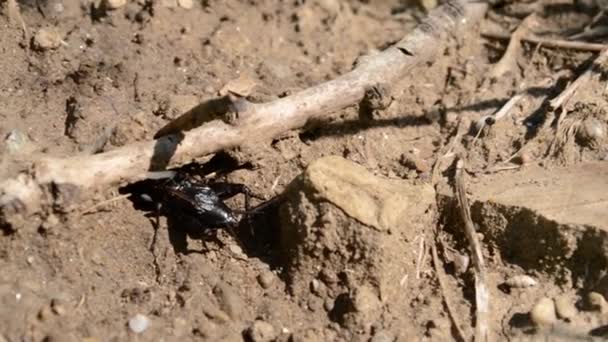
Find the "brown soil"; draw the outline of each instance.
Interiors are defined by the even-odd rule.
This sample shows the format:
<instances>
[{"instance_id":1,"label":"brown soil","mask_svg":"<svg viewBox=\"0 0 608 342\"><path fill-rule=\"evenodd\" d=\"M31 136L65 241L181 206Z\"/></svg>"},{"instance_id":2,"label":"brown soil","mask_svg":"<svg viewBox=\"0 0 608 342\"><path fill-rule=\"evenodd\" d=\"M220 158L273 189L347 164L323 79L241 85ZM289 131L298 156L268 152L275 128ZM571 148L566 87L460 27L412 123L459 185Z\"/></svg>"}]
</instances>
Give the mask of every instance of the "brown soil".
<instances>
[{"instance_id":1,"label":"brown soil","mask_svg":"<svg viewBox=\"0 0 608 342\"><path fill-rule=\"evenodd\" d=\"M606 174L608 113L605 79L594 77L564 106L559 130L545 101L560 93L594 58L595 53L521 45L510 71L497 78L489 77L506 43L482 38L477 30L449 43L433 63L418 68L388 89L394 100L386 109L365 113L354 106L334 114L330 120L266 143L218 154L202 168L216 171L224 181L246 184L258 198L270 199L289 191L233 234L223 229L200 232L199 224L177 215L157 215L138 195L154 188L147 182L92 195L76 212L64 213L50 210L21 226L6 228L0 239L0 341L244 340L313 341L338 340L372 341L456 340L451 314L456 315L468 339L475 323L472 270L459 270L458 263L468 252L448 180L452 175L449 158L443 158L436 204L412 200L403 224L382 235L340 205L308 198L306 187L293 180L320 157L337 155L361 165L374 178L402 182L396 188L429 185L435 160L442 155L460 123L474 121L499 109L513 94L525 90L528 95L514 109L510 116L483 130L478 138L467 132L456 152L467 152L467 169L474 193L490 194L472 201L473 220L479 225L492 295L491 333L499 339L570 338L600 334L606 319L583 300L591 289L606 295L607 237L600 210L594 211L595 222L575 223L562 216L551 218L524 203L492 203L494 184L523 184L559 168L565 175L583 171L592 162ZM131 0L116 9L108 9L113 1L23 0L15 12L11 0L0 0L0 180L13 176L40 155L66 156L100 151L151 138L164 125L202 101L218 96L227 84L246 93L252 102L265 102L349 72L358 56L382 49L406 35L426 13L418 4L397 0L205 1L169 0ZM537 8L542 25L535 32L565 35L581 31L598 10L594 1L548 1L497 6L485 20L481 29L514 30L526 10ZM556 325L550 332L535 329L527 313L542 296L566 296L584 312L564 327ZM542 284L530 290L504 288L505 278L524 274L532 275ZM440 287L429 248L436 239L448 282ZM138 313L152 320L143 334L132 333L127 322ZM404 277L394 278L392 263L402 250ZM301 236L293 248L285 248L285 234L292 229ZM377 298L376 286L391 294L392 304ZM135 193L89 210L95 204L120 194ZM333 239L318 238L314 229L330 229ZM499 169L513 154L517 169ZM540 194L551 185L551 179L535 183ZM243 199L239 197L227 203L233 208L243 208ZM323 255L327 243L335 247L336 255ZM443 303L447 297L455 311L450 314ZM345 268L353 274L342 280Z\"/></svg>"}]
</instances>

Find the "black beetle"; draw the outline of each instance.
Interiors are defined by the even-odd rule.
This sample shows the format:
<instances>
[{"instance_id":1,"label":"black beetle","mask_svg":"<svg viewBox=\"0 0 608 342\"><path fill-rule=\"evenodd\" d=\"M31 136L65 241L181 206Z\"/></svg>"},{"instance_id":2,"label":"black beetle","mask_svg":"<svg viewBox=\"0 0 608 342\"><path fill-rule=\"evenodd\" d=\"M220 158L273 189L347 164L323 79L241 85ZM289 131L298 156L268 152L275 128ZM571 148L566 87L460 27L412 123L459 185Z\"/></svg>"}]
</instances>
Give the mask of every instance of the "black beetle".
<instances>
[{"instance_id":1,"label":"black beetle","mask_svg":"<svg viewBox=\"0 0 608 342\"><path fill-rule=\"evenodd\" d=\"M245 211L239 212L246 215L249 211L249 199L252 195L251 192L245 185L241 184L219 182L207 183L200 183L182 174L178 174L173 178L166 181L161 187L167 196L165 202L170 201L172 207L177 207L193 216L203 225L207 227L226 227L231 228L236 226L240 223L236 215L239 211L231 209L223 202L236 195L241 193L245 195Z\"/></svg>"}]
</instances>

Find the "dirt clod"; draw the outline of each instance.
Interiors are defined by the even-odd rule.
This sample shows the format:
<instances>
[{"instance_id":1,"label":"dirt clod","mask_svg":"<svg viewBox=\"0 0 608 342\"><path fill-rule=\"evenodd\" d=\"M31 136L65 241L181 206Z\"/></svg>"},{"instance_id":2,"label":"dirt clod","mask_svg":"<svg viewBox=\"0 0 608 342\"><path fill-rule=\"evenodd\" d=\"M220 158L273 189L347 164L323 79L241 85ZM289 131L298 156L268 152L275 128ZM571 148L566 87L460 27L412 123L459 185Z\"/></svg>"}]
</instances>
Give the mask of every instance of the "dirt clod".
<instances>
[{"instance_id":1,"label":"dirt clod","mask_svg":"<svg viewBox=\"0 0 608 342\"><path fill-rule=\"evenodd\" d=\"M530 317L533 323L540 327L544 327L553 325L557 321L555 306L553 299L545 297L542 298L535 304L530 313Z\"/></svg>"},{"instance_id":2,"label":"dirt clod","mask_svg":"<svg viewBox=\"0 0 608 342\"><path fill-rule=\"evenodd\" d=\"M257 276L257 279L261 287L265 289L269 289L273 284L275 280L276 276L272 271L267 270L261 273Z\"/></svg>"},{"instance_id":3,"label":"dirt clod","mask_svg":"<svg viewBox=\"0 0 608 342\"><path fill-rule=\"evenodd\" d=\"M127 0L103 0L103 5L104 3L105 8L113 10L113 9L117 9L123 6L127 3Z\"/></svg>"},{"instance_id":4,"label":"dirt clod","mask_svg":"<svg viewBox=\"0 0 608 342\"><path fill-rule=\"evenodd\" d=\"M307 298L311 290L323 298L335 298L330 314L344 325L368 331L372 324L378 319L385 305L391 306L404 296L395 286L406 274L415 272L410 258L415 258L414 253L403 253L409 249L402 239L413 240L422 225L432 220L433 189L424 184L416 185L410 182L387 179L375 176L359 165L339 157L330 156L315 161L289 185L286 196L288 202L281 208L282 228L282 249L288 257L287 271L290 287L296 297ZM328 288L322 292L319 290L322 286Z\"/></svg>"},{"instance_id":5,"label":"dirt clod","mask_svg":"<svg viewBox=\"0 0 608 342\"><path fill-rule=\"evenodd\" d=\"M66 304L64 300L58 298L54 298L51 302L51 308L54 313L59 316L63 316L67 313L67 309Z\"/></svg>"},{"instance_id":6,"label":"dirt clod","mask_svg":"<svg viewBox=\"0 0 608 342\"><path fill-rule=\"evenodd\" d=\"M221 282L215 286L213 290L213 294L215 295L221 309L223 311L233 320L238 320L243 313L244 308L244 304L242 299L235 290L234 288L226 283Z\"/></svg>"},{"instance_id":7,"label":"dirt clod","mask_svg":"<svg viewBox=\"0 0 608 342\"><path fill-rule=\"evenodd\" d=\"M593 310L596 310L602 313L608 312L608 303L607 303L605 298L602 294L595 292L589 292L587 296L587 299L590 306Z\"/></svg>"},{"instance_id":8,"label":"dirt clod","mask_svg":"<svg viewBox=\"0 0 608 342\"><path fill-rule=\"evenodd\" d=\"M250 338L251 342L267 342L271 341L275 339L277 335L274 327L270 324L266 322L260 320L256 320L246 331L247 336Z\"/></svg>"},{"instance_id":9,"label":"dirt clod","mask_svg":"<svg viewBox=\"0 0 608 342\"><path fill-rule=\"evenodd\" d=\"M62 40L62 36L57 29L50 27L42 28L38 30L34 37L34 47L41 50L55 49L61 46Z\"/></svg>"},{"instance_id":10,"label":"dirt clod","mask_svg":"<svg viewBox=\"0 0 608 342\"><path fill-rule=\"evenodd\" d=\"M578 313L578 311L570 297L565 295L562 295L554 298L557 316L563 319L570 320L574 318Z\"/></svg>"},{"instance_id":11,"label":"dirt clod","mask_svg":"<svg viewBox=\"0 0 608 342\"><path fill-rule=\"evenodd\" d=\"M519 276L515 276L511 277L505 281L505 284L512 288L523 288L532 287L537 285L537 281L533 278L529 276L525 275L517 275Z\"/></svg>"}]
</instances>

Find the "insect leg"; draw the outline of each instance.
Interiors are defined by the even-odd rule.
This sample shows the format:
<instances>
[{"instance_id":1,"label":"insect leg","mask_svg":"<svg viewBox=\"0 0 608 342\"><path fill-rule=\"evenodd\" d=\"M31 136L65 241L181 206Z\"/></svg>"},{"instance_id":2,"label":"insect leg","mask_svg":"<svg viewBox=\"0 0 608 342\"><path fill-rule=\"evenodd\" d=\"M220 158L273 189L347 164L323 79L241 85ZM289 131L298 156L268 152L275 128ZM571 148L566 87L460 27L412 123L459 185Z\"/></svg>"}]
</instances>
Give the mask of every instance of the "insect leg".
<instances>
[{"instance_id":1,"label":"insect leg","mask_svg":"<svg viewBox=\"0 0 608 342\"><path fill-rule=\"evenodd\" d=\"M227 183L220 182L216 183L211 183L207 185L223 200L228 199L240 193L245 194L251 194L251 191L243 184Z\"/></svg>"}]
</instances>

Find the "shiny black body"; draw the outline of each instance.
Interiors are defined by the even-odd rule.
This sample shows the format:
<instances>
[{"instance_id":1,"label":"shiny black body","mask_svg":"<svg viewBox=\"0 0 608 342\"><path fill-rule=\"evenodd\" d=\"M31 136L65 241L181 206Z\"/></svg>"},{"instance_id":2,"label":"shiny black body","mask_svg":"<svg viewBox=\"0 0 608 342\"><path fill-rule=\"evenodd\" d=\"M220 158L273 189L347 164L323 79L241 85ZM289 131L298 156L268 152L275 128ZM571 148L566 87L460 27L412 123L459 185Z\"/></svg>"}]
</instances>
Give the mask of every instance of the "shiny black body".
<instances>
[{"instance_id":1,"label":"shiny black body","mask_svg":"<svg viewBox=\"0 0 608 342\"><path fill-rule=\"evenodd\" d=\"M187 212L198 220L200 224L206 227L233 227L237 226L239 222L235 212L226 205L224 201L240 193L245 194L245 206L248 211L250 190L242 184L224 183L215 183L203 184L183 176L179 175L172 179L167 181L163 186L164 191L173 207L178 207L182 210Z\"/></svg>"}]
</instances>

